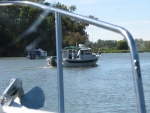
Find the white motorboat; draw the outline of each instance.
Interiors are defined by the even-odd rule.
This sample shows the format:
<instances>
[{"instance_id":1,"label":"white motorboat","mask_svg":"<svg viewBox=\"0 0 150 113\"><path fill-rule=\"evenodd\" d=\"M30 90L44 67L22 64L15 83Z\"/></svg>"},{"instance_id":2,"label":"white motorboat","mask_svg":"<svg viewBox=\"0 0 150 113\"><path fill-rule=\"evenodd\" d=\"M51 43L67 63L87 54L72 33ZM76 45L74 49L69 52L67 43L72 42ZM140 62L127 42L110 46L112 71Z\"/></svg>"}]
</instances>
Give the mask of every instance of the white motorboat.
<instances>
[{"instance_id":1,"label":"white motorboat","mask_svg":"<svg viewBox=\"0 0 150 113\"><path fill-rule=\"evenodd\" d=\"M92 66L96 65L96 63L99 57L100 56L92 53L92 49L87 47L83 44L79 44L79 47L75 46L71 46L63 48L62 53L62 65L66 67L79 67L88 66ZM48 65L49 66L57 66L56 55L55 57L53 56L47 59Z\"/></svg>"},{"instance_id":2,"label":"white motorboat","mask_svg":"<svg viewBox=\"0 0 150 113\"><path fill-rule=\"evenodd\" d=\"M34 59L45 59L47 56L47 51L42 50L44 49L38 48L40 49L35 49L28 51L28 56L25 58Z\"/></svg>"}]
</instances>

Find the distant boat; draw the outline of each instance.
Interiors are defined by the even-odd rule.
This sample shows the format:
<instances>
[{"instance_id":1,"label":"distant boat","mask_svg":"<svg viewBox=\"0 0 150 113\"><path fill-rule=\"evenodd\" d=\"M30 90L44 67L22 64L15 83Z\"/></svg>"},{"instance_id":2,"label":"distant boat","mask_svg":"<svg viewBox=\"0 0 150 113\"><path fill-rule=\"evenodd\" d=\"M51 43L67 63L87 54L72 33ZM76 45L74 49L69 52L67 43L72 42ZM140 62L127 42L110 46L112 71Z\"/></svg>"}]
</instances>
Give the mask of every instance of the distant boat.
<instances>
[{"instance_id":1,"label":"distant boat","mask_svg":"<svg viewBox=\"0 0 150 113\"><path fill-rule=\"evenodd\" d=\"M71 46L63 48L62 53L62 60L63 60L62 62L63 66L68 67L78 67L87 66L91 66L95 65L99 57L100 56L92 53L92 49L87 47L83 44L79 44L79 47L75 46ZM57 60L56 56L53 56L47 59L48 63L48 66L57 66Z\"/></svg>"},{"instance_id":2,"label":"distant boat","mask_svg":"<svg viewBox=\"0 0 150 113\"><path fill-rule=\"evenodd\" d=\"M39 49L35 49L28 51L28 56L25 58L34 59L45 59L47 56L47 51L45 51L40 48Z\"/></svg>"}]
</instances>

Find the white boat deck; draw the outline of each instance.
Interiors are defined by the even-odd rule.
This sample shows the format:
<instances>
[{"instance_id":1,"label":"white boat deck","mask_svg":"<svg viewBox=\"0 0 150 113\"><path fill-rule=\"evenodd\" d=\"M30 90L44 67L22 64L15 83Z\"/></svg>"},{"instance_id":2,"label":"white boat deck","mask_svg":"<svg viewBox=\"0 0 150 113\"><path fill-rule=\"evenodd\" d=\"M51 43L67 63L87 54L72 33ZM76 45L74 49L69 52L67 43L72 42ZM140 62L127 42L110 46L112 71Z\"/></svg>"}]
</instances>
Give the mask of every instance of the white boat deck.
<instances>
[{"instance_id":1,"label":"white boat deck","mask_svg":"<svg viewBox=\"0 0 150 113\"><path fill-rule=\"evenodd\" d=\"M0 106L0 113L53 113L55 112L41 111L43 110L34 109L30 109L25 107L20 104L18 96L11 105L13 105L9 107L7 106Z\"/></svg>"},{"instance_id":2,"label":"white boat deck","mask_svg":"<svg viewBox=\"0 0 150 113\"><path fill-rule=\"evenodd\" d=\"M51 112L39 110L29 109L24 107L18 108L20 107L1 107L0 109L0 113L53 113L55 112Z\"/></svg>"}]
</instances>

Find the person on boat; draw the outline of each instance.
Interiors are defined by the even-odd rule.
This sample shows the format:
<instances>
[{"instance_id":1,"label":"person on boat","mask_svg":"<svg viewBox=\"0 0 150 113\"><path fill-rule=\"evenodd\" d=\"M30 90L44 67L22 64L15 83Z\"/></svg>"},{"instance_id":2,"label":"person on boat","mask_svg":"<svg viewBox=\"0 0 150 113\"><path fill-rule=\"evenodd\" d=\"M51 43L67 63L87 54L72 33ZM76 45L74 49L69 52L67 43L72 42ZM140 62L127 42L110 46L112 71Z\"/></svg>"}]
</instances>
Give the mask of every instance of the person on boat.
<instances>
[{"instance_id":1,"label":"person on boat","mask_svg":"<svg viewBox=\"0 0 150 113\"><path fill-rule=\"evenodd\" d=\"M72 50L72 59L75 59L77 55L76 54L75 50Z\"/></svg>"}]
</instances>

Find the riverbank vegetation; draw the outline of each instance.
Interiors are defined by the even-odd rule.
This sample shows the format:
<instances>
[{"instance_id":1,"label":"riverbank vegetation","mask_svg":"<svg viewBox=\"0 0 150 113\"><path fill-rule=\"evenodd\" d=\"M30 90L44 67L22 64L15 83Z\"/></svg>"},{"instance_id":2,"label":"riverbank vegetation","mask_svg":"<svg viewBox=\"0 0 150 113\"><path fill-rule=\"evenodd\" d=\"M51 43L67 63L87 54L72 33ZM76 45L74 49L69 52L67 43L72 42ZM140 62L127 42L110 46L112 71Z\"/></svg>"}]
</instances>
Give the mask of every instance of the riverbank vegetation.
<instances>
[{"instance_id":1,"label":"riverbank vegetation","mask_svg":"<svg viewBox=\"0 0 150 113\"><path fill-rule=\"evenodd\" d=\"M90 47L94 49L94 52L109 53L126 53L130 52L127 44L125 40L125 39L119 41L111 40L99 40L101 39L97 40L97 42L92 43L91 41ZM150 41L145 41L142 39L135 39L135 40L137 47L138 51L141 52L150 52Z\"/></svg>"},{"instance_id":2,"label":"riverbank vegetation","mask_svg":"<svg viewBox=\"0 0 150 113\"><path fill-rule=\"evenodd\" d=\"M53 13L37 9L32 7L26 6L9 6L7 7L0 7L1 16L0 17L0 57L13 57L26 56L28 50L36 48L36 49L41 48L47 51L48 55L56 55L56 47L55 20L55 14ZM87 32L85 30L90 25L86 23L79 20L75 20L75 19L62 16L62 47L73 45L76 45L76 43L84 43L88 46L92 48L95 52L129 52L127 44L124 40L119 41L111 40L97 40L97 42L93 42L89 41L89 36ZM76 6L72 5L73 6L67 6L63 4L59 3L53 4L47 3L42 0L33 0L31 1L37 2L37 1L47 6L59 8L70 12L74 12L76 10ZM143 52L147 51L148 53L150 50L150 41L144 41L141 39L134 39L137 43L138 50Z\"/></svg>"}]
</instances>

